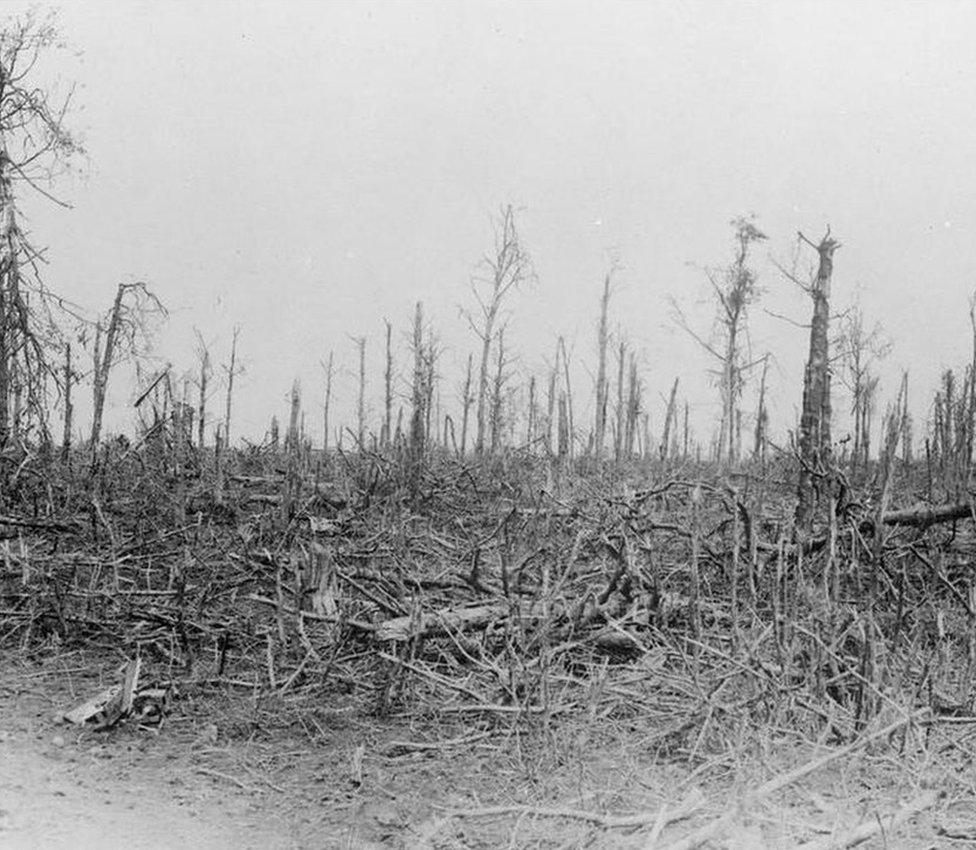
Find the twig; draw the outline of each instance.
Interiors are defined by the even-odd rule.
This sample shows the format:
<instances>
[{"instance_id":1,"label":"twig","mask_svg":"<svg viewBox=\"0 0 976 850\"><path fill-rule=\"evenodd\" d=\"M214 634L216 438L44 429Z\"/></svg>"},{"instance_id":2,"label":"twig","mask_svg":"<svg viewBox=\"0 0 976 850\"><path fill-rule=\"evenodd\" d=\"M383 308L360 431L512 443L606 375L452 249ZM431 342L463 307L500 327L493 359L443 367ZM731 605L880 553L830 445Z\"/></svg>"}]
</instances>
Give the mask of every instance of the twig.
<instances>
[{"instance_id":1,"label":"twig","mask_svg":"<svg viewBox=\"0 0 976 850\"><path fill-rule=\"evenodd\" d=\"M503 816L512 814L585 821L606 829L621 828L632 828L661 823L666 825L688 817L704 803L704 795L696 788L685 800L670 810L666 806L657 812L631 815L605 815L590 811L570 808L554 808L517 805L489 807L478 809L454 810L450 813L454 816L474 818Z\"/></svg>"},{"instance_id":2,"label":"twig","mask_svg":"<svg viewBox=\"0 0 976 850\"><path fill-rule=\"evenodd\" d=\"M733 824L744 806L757 803L764 798L792 784L829 763L852 753L875 740L889 736L918 717L902 717L885 727L846 746L810 761L792 770L774 777L766 782L743 800L741 805L729 810L723 815L676 842L667 846L664 850L691 850L707 841Z\"/></svg>"},{"instance_id":3,"label":"twig","mask_svg":"<svg viewBox=\"0 0 976 850\"><path fill-rule=\"evenodd\" d=\"M878 816L840 835L818 839L798 845L797 850L843 850L863 842L880 832L884 833L886 838L890 838L892 832L912 817L934 805L941 796L940 792L930 790L920 794L905 804L895 812L887 816Z\"/></svg>"}]
</instances>

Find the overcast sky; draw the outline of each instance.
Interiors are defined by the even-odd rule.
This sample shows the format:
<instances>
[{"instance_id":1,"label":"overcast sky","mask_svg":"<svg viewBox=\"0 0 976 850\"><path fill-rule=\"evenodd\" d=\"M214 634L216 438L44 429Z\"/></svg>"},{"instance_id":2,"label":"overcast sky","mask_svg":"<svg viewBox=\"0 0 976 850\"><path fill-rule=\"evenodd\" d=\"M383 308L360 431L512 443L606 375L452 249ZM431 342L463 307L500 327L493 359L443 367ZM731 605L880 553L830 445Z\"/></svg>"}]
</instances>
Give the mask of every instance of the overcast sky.
<instances>
[{"instance_id":1,"label":"overcast sky","mask_svg":"<svg viewBox=\"0 0 976 850\"><path fill-rule=\"evenodd\" d=\"M245 370L237 397L239 432L256 437L299 377L308 396L321 393L321 362L332 348L347 374L336 388L346 407L355 393L353 335L369 338L372 409L380 413L383 317L405 333L415 301L421 300L444 343L445 396L475 341L457 311L471 302L468 283L492 238L492 217L511 202L538 279L511 301L510 335L523 374L541 374L561 333L591 370L601 277L616 264L612 325L640 351L652 420L662 420L662 394L678 374L702 424L718 410L705 356L669 320L668 295L674 295L706 333L713 315L701 267L727 263L732 255L730 218L752 212L769 239L754 259L767 295L752 317L754 349L774 352L774 417L780 429L792 425L799 399L807 333L761 311L761 307L805 321L809 304L769 261L791 262L798 228L818 240L828 222L843 246L836 254L834 292L837 309L859 298L869 319L881 322L896 345L884 368L883 396L893 396L901 368L911 369L914 409L924 416L938 371L970 358L967 298L976 285L976 5L960 3L742 3L246 2L148 3L90 0L61 6L60 28L73 50L45 68L79 84L69 124L81 135L89 157L83 175L57 186L70 211L25 198L35 242L50 246L49 286L94 310L107 308L119 280L146 279L172 311L156 353L183 369L193 365L193 326L205 333L217 360L226 359L232 327L239 324ZM134 391L125 379L113 391L117 418ZM576 391L582 405L591 380L581 364Z\"/></svg>"}]
</instances>

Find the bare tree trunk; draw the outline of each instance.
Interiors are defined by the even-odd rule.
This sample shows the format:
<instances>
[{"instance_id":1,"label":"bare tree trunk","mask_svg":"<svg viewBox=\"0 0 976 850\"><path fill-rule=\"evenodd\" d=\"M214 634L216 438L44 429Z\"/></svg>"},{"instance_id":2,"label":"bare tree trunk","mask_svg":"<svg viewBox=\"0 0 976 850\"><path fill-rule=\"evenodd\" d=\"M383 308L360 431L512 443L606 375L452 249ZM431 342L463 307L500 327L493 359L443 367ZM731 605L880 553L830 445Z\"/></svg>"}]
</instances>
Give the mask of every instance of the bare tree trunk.
<instances>
[{"instance_id":1,"label":"bare tree trunk","mask_svg":"<svg viewBox=\"0 0 976 850\"><path fill-rule=\"evenodd\" d=\"M412 409L409 445L409 473L411 490L413 495L417 494L421 477L425 447L428 393L426 385L428 370L425 355L423 335L423 308L421 302L417 302L415 312L413 343L414 367L412 393Z\"/></svg>"},{"instance_id":2,"label":"bare tree trunk","mask_svg":"<svg viewBox=\"0 0 976 850\"><path fill-rule=\"evenodd\" d=\"M8 307L7 282L2 275L0 277L0 448L5 445L9 437L10 413L9 409L10 393L10 352L13 347L9 338L11 334L12 322L8 314ZM4 211L0 209L0 216Z\"/></svg>"},{"instance_id":3,"label":"bare tree trunk","mask_svg":"<svg viewBox=\"0 0 976 850\"><path fill-rule=\"evenodd\" d=\"M536 387L536 378L533 374L530 378L529 388L528 409L528 418L526 432L526 447L531 450L534 440L537 414Z\"/></svg>"},{"instance_id":4,"label":"bare tree trunk","mask_svg":"<svg viewBox=\"0 0 976 850\"><path fill-rule=\"evenodd\" d=\"M357 439L359 451L365 450L365 433L366 429L365 420L365 386L366 378L365 357L366 339L364 335L356 339L359 358L359 384L357 402Z\"/></svg>"},{"instance_id":5,"label":"bare tree trunk","mask_svg":"<svg viewBox=\"0 0 976 850\"><path fill-rule=\"evenodd\" d=\"M558 345L562 355L563 370L564 374L567 409L567 423L569 440L568 449L569 456L572 457L574 453L575 430L573 397L570 376L570 371L569 360L564 339L561 335L558 341Z\"/></svg>"},{"instance_id":6,"label":"bare tree trunk","mask_svg":"<svg viewBox=\"0 0 976 850\"><path fill-rule=\"evenodd\" d=\"M473 365L473 354L469 354L463 391L462 404L462 420L460 453L462 457L466 454L470 409L474 400L471 393L472 389Z\"/></svg>"},{"instance_id":7,"label":"bare tree trunk","mask_svg":"<svg viewBox=\"0 0 976 850\"><path fill-rule=\"evenodd\" d=\"M606 426L606 419L608 399L607 365L608 335L608 314L610 295L610 275L606 274L601 301L601 309L598 330L598 370L596 388L596 407L594 437L594 450L597 458L601 458L603 454Z\"/></svg>"},{"instance_id":8,"label":"bare tree trunk","mask_svg":"<svg viewBox=\"0 0 976 850\"><path fill-rule=\"evenodd\" d=\"M631 352L628 385L628 395L626 421L626 453L628 457L633 457L638 422L641 406L641 388L638 373L636 357Z\"/></svg>"},{"instance_id":9,"label":"bare tree trunk","mask_svg":"<svg viewBox=\"0 0 976 850\"><path fill-rule=\"evenodd\" d=\"M15 212L9 165L10 161L5 150L0 150L0 448L6 443L10 434L11 369L16 345L16 325L15 312L17 308L18 262L15 240Z\"/></svg>"},{"instance_id":10,"label":"bare tree trunk","mask_svg":"<svg viewBox=\"0 0 976 850\"><path fill-rule=\"evenodd\" d=\"M69 460L72 441L73 413L72 391L73 379L71 352L71 346L68 342L65 347L65 360L63 376L64 390L64 413L62 447L62 460L66 462Z\"/></svg>"},{"instance_id":11,"label":"bare tree trunk","mask_svg":"<svg viewBox=\"0 0 976 850\"><path fill-rule=\"evenodd\" d=\"M127 284L119 284L110 316L108 328L105 335L104 349L101 353L101 358L96 364L94 379L94 408L91 438L92 460L95 460L101 433L104 407L108 380L113 360L121 319L123 298L127 288ZM96 344L96 358L100 354Z\"/></svg>"},{"instance_id":12,"label":"bare tree trunk","mask_svg":"<svg viewBox=\"0 0 976 850\"><path fill-rule=\"evenodd\" d=\"M491 345L494 333L494 315L492 314L486 322L485 329L485 334L482 341L482 350L479 371L476 416L476 435L475 450L477 454L481 454L484 450L486 424L488 383L488 370Z\"/></svg>"},{"instance_id":13,"label":"bare tree trunk","mask_svg":"<svg viewBox=\"0 0 976 850\"><path fill-rule=\"evenodd\" d=\"M240 331L240 327L235 327L233 332L231 353L229 366L227 370L228 378L225 402L225 408L223 434L223 445L224 449L229 449L231 442L231 425L233 390L234 380L236 373L236 359L238 339Z\"/></svg>"},{"instance_id":14,"label":"bare tree trunk","mask_svg":"<svg viewBox=\"0 0 976 850\"><path fill-rule=\"evenodd\" d=\"M286 469L285 484L282 499L282 517L285 522L290 521L294 515L294 506L300 497L301 479L301 444L299 430L301 411L301 394L299 382L295 379L290 394L290 408L288 429L285 440Z\"/></svg>"},{"instance_id":15,"label":"bare tree trunk","mask_svg":"<svg viewBox=\"0 0 976 850\"><path fill-rule=\"evenodd\" d=\"M802 409L799 432L800 469L797 494L796 527L802 537L811 532L819 494L818 480L829 471L831 447L831 421L829 358L829 313L830 287L833 265L833 255L839 244L830 237L829 228L827 234L816 247L819 257L819 266L816 278L811 288L813 307L809 354L804 380Z\"/></svg>"},{"instance_id":16,"label":"bare tree trunk","mask_svg":"<svg viewBox=\"0 0 976 850\"><path fill-rule=\"evenodd\" d=\"M490 420L490 450L492 454L496 453L500 447L503 409L504 359L505 352L504 343L504 326L499 330L495 374L492 389Z\"/></svg>"},{"instance_id":17,"label":"bare tree trunk","mask_svg":"<svg viewBox=\"0 0 976 850\"><path fill-rule=\"evenodd\" d=\"M426 394L424 402L424 441L425 447L431 447L436 444L436 430L433 426L432 416L433 418L436 383L436 353L433 332L429 329L427 337L427 343L423 353L424 377L424 387Z\"/></svg>"},{"instance_id":18,"label":"bare tree trunk","mask_svg":"<svg viewBox=\"0 0 976 850\"><path fill-rule=\"evenodd\" d=\"M329 450L330 419L330 411L332 391L333 374L334 352L330 351L328 362L326 369L326 381L323 411L323 453L327 454Z\"/></svg>"},{"instance_id":19,"label":"bare tree trunk","mask_svg":"<svg viewBox=\"0 0 976 850\"><path fill-rule=\"evenodd\" d=\"M198 427L198 437L197 442L198 448L202 451L205 447L206 398L208 383L210 372L210 360L209 351L203 346L201 357L201 363L199 387L198 416L197 429Z\"/></svg>"},{"instance_id":20,"label":"bare tree trunk","mask_svg":"<svg viewBox=\"0 0 976 850\"><path fill-rule=\"evenodd\" d=\"M214 502L218 505L222 505L224 501L224 442L222 433L223 423L218 423L215 430L214 447Z\"/></svg>"},{"instance_id":21,"label":"bare tree trunk","mask_svg":"<svg viewBox=\"0 0 976 850\"><path fill-rule=\"evenodd\" d=\"M393 386L392 388L393 379L392 330L392 323L386 320L386 368L384 378L385 386L384 409L384 423L381 436L381 443L384 447L388 447L391 441Z\"/></svg>"},{"instance_id":22,"label":"bare tree trunk","mask_svg":"<svg viewBox=\"0 0 976 850\"><path fill-rule=\"evenodd\" d=\"M557 380L557 368L554 364L549 376L547 399L547 412L545 441L547 454L551 456L553 453L553 429L555 422L556 388Z\"/></svg>"},{"instance_id":23,"label":"bare tree trunk","mask_svg":"<svg viewBox=\"0 0 976 850\"><path fill-rule=\"evenodd\" d=\"M767 352L763 359L763 368L761 376L759 397L757 410L753 454L754 459L765 461L768 420L768 412L766 406L766 387L769 356Z\"/></svg>"},{"instance_id":24,"label":"bare tree trunk","mask_svg":"<svg viewBox=\"0 0 976 850\"><path fill-rule=\"evenodd\" d=\"M684 405L683 432L683 447L682 456L684 460L687 460L689 456L689 403L686 401Z\"/></svg>"},{"instance_id":25,"label":"bare tree trunk","mask_svg":"<svg viewBox=\"0 0 976 850\"><path fill-rule=\"evenodd\" d=\"M558 442L557 449L559 458L563 459L569 454L569 427L567 409L567 401L565 392L560 392L558 406Z\"/></svg>"},{"instance_id":26,"label":"bare tree trunk","mask_svg":"<svg viewBox=\"0 0 976 850\"><path fill-rule=\"evenodd\" d=\"M619 345L618 360L616 418L615 459L618 463L622 459L624 434L625 400L624 394L625 390L624 382L626 354L626 343L621 341Z\"/></svg>"},{"instance_id":27,"label":"bare tree trunk","mask_svg":"<svg viewBox=\"0 0 976 850\"><path fill-rule=\"evenodd\" d=\"M665 420L660 449L660 456L662 460L666 459L670 453L671 430L676 424L676 400L679 383L679 378L676 377L672 386L666 411Z\"/></svg>"}]
</instances>

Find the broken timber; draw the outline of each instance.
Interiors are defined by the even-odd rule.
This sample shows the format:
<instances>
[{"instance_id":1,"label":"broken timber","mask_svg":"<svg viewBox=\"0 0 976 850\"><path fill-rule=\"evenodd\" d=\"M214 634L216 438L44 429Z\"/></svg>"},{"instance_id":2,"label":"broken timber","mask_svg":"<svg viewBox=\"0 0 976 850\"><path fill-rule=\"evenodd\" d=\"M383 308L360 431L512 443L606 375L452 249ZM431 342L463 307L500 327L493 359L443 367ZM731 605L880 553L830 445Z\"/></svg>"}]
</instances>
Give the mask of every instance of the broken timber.
<instances>
[{"instance_id":1,"label":"broken timber","mask_svg":"<svg viewBox=\"0 0 976 850\"><path fill-rule=\"evenodd\" d=\"M890 511L883 515L882 520L885 525L894 525L924 528L936 524L974 517L974 505L970 502L931 506L923 505L912 508ZM873 527L874 523L870 520L866 521L868 529Z\"/></svg>"}]
</instances>

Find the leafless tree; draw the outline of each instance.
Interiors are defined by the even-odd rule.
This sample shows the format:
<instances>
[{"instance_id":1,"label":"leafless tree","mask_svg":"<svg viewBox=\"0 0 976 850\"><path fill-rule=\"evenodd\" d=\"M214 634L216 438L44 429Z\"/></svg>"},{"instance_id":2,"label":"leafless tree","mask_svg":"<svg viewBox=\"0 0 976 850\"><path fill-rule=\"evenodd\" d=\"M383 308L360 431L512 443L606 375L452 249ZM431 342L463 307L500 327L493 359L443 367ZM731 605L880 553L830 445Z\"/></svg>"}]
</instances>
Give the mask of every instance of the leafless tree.
<instances>
[{"instance_id":1,"label":"leafless tree","mask_svg":"<svg viewBox=\"0 0 976 850\"><path fill-rule=\"evenodd\" d=\"M718 379L722 408L718 446L718 459L737 460L740 454L741 432L741 416L740 403L746 373L763 360L747 361L747 310L760 296L756 275L748 264L749 249L754 243L766 240L766 235L755 226L753 217L739 217L731 221L735 234L735 257L730 265L720 270L706 269L705 272L716 300L717 312L714 331L709 338L693 329L676 302L672 301L676 321L700 346L718 362Z\"/></svg>"},{"instance_id":2,"label":"leafless tree","mask_svg":"<svg viewBox=\"0 0 976 850\"><path fill-rule=\"evenodd\" d=\"M871 419L874 408L874 397L878 383L878 377L872 373L878 361L887 356L891 348L890 342L886 339L880 326L876 324L870 329L866 327L862 309L857 305L841 317L841 328L837 344L843 368L843 381L850 392L852 401L853 435L852 466L856 467L867 462L870 450Z\"/></svg>"},{"instance_id":3,"label":"leafless tree","mask_svg":"<svg viewBox=\"0 0 976 850\"><path fill-rule=\"evenodd\" d=\"M236 325L233 331L231 351L229 365L225 367L227 375L227 382L225 402L223 437L223 444L225 448L231 446L231 428L233 393L234 382L236 375L240 372L237 362L238 341L240 333L240 327Z\"/></svg>"},{"instance_id":4,"label":"leafless tree","mask_svg":"<svg viewBox=\"0 0 976 850\"><path fill-rule=\"evenodd\" d=\"M197 352L200 362L200 370L198 384L199 395L198 400L197 442L198 448L202 450L206 447L205 435L207 391L212 370L209 349L200 331L196 329L197 345Z\"/></svg>"},{"instance_id":5,"label":"leafless tree","mask_svg":"<svg viewBox=\"0 0 976 850\"><path fill-rule=\"evenodd\" d=\"M325 372L325 387L323 407L323 452L328 455L329 447L330 413L332 391L332 387L334 371L334 351L330 351L328 361L321 364Z\"/></svg>"},{"instance_id":6,"label":"leafless tree","mask_svg":"<svg viewBox=\"0 0 976 850\"><path fill-rule=\"evenodd\" d=\"M17 187L25 185L57 205L69 206L54 196L47 187L83 150L63 123L72 101L73 89L58 98L52 88L39 85L36 70L41 56L62 46L53 18L31 13L5 21L0 28L0 445L9 437L11 423L11 403L16 387L39 422L45 422L42 386L45 376L54 374L53 348L57 335L50 310L51 302L37 270L43 253L29 242L20 224Z\"/></svg>"},{"instance_id":7,"label":"leafless tree","mask_svg":"<svg viewBox=\"0 0 976 850\"><path fill-rule=\"evenodd\" d=\"M514 212L510 205L502 210L496 226L494 251L483 260L482 266L485 273L472 279L472 288L478 307L476 312L466 311L462 313L481 342L481 349L476 401L476 431L475 448L478 453L484 452L489 413L489 369L491 362L491 351L503 324L502 310L506 297L526 280L531 273L529 256L522 246L516 227Z\"/></svg>"},{"instance_id":8,"label":"leafless tree","mask_svg":"<svg viewBox=\"0 0 976 850\"><path fill-rule=\"evenodd\" d=\"M114 366L127 357L139 352L141 341L145 340L149 327L149 319L155 315L166 316L165 308L144 282L119 283L112 307L106 316L96 322L93 358L94 363L93 378L93 419L91 437L92 458L95 459L100 438L109 376Z\"/></svg>"}]
</instances>

